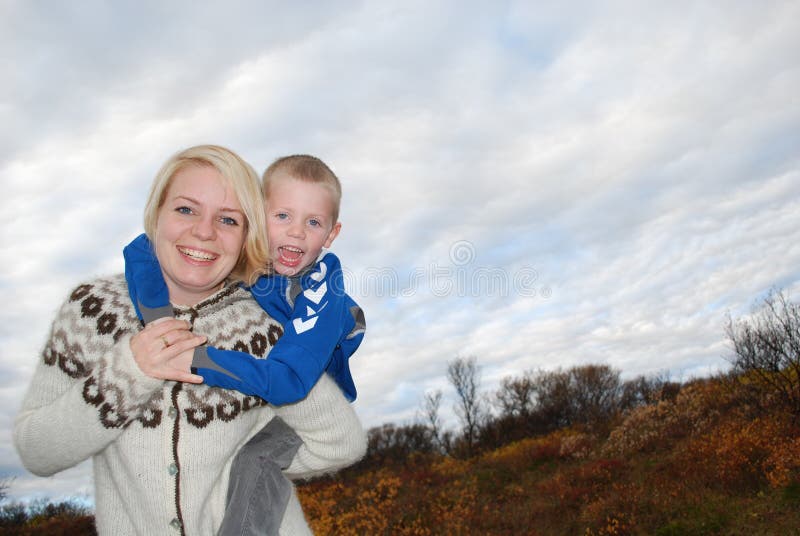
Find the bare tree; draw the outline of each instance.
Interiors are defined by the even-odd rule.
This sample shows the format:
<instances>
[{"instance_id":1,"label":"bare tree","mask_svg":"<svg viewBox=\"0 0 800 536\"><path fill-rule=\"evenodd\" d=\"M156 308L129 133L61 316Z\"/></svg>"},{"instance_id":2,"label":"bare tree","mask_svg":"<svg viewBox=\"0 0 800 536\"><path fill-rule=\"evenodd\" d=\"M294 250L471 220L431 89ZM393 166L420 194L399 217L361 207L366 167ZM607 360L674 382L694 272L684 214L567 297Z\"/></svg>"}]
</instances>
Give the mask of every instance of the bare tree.
<instances>
[{"instance_id":1,"label":"bare tree","mask_svg":"<svg viewBox=\"0 0 800 536\"><path fill-rule=\"evenodd\" d=\"M442 438L442 427L439 413L442 397L442 390L434 390L436 391L426 393L423 403L423 415L425 424L430 428L433 439L442 451L446 448Z\"/></svg>"},{"instance_id":2,"label":"bare tree","mask_svg":"<svg viewBox=\"0 0 800 536\"><path fill-rule=\"evenodd\" d=\"M619 410L622 391L621 387L620 372L607 365L585 365L570 369L571 403L572 412L571 420L592 426L605 424Z\"/></svg>"},{"instance_id":3,"label":"bare tree","mask_svg":"<svg viewBox=\"0 0 800 536\"><path fill-rule=\"evenodd\" d=\"M731 360L734 370L744 384L762 389L778 395L779 399L790 408L796 418L800 417L800 305L790 302L785 292L773 291L750 317L738 320L728 319L726 333L733 346L734 354Z\"/></svg>"},{"instance_id":4,"label":"bare tree","mask_svg":"<svg viewBox=\"0 0 800 536\"><path fill-rule=\"evenodd\" d=\"M536 411L543 424L543 430L551 430L570 426L573 422L573 417L570 380L570 373L558 369L554 371L539 371L534 380L534 386L537 397Z\"/></svg>"},{"instance_id":5,"label":"bare tree","mask_svg":"<svg viewBox=\"0 0 800 536\"><path fill-rule=\"evenodd\" d=\"M532 380L536 396L534 411L544 424L546 429L554 429L567 427L579 424L587 425L592 428L603 428L614 415L620 410L623 391L619 371L605 365L582 365L565 370L545 371L539 372Z\"/></svg>"},{"instance_id":6,"label":"bare tree","mask_svg":"<svg viewBox=\"0 0 800 536\"><path fill-rule=\"evenodd\" d=\"M360 463L360 467L376 467L388 464L406 463L413 454L427 454L435 452L437 448L433 441L430 431L426 426L419 423L415 424L398 426L388 423L378 427L371 428L368 432L368 447L366 455Z\"/></svg>"},{"instance_id":7,"label":"bare tree","mask_svg":"<svg viewBox=\"0 0 800 536\"><path fill-rule=\"evenodd\" d=\"M0 502L4 501L8 496L8 491L10 487L12 479L6 478L0 481Z\"/></svg>"},{"instance_id":8,"label":"bare tree","mask_svg":"<svg viewBox=\"0 0 800 536\"><path fill-rule=\"evenodd\" d=\"M448 364L448 378L456 391L458 399L454 409L463 426L463 436L468 455L473 455L480 424L484 411L478 392L479 384L479 374L475 356L467 358L457 358Z\"/></svg>"},{"instance_id":9,"label":"bare tree","mask_svg":"<svg viewBox=\"0 0 800 536\"><path fill-rule=\"evenodd\" d=\"M507 377L502 380L500 388L495 392L495 404L500 410L502 416L520 417L529 415L533 409L534 405L534 398L536 393L535 386L535 381L531 372L527 372L521 377Z\"/></svg>"},{"instance_id":10,"label":"bare tree","mask_svg":"<svg viewBox=\"0 0 800 536\"><path fill-rule=\"evenodd\" d=\"M640 406L655 403L662 400L674 400L679 392L681 387L679 382L671 381L669 372L665 371L658 374L649 376L641 375L623 382L621 390L620 409L625 410L631 409Z\"/></svg>"}]
</instances>

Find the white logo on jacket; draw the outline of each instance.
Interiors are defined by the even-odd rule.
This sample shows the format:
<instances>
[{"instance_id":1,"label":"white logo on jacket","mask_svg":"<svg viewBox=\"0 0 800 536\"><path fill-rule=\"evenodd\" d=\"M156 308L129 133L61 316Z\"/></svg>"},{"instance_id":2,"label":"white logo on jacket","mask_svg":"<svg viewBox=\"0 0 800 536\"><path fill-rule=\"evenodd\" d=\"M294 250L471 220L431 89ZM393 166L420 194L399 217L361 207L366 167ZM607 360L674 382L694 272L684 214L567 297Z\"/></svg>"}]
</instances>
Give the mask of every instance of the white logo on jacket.
<instances>
[{"instance_id":1,"label":"white logo on jacket","mask_svg":"<svg viewBox=\"0 0 800 536\"><path fill-rule=\"evenodd\" d=\"M327 265L323 262L319 262L319 270L309 275L310 278L315 281L322 281L321 285L315 290L312 288L307 289L303 292L303 296L316 305L319 305L327 292L327 284L323 280L327 272ZM316 311L308 305L306 311L306 319L300 318L294 318L293 323L296 333L300 334L313 328L318 320L318 314L327 304L327 300Z\"/></svg>"}]
</instances>

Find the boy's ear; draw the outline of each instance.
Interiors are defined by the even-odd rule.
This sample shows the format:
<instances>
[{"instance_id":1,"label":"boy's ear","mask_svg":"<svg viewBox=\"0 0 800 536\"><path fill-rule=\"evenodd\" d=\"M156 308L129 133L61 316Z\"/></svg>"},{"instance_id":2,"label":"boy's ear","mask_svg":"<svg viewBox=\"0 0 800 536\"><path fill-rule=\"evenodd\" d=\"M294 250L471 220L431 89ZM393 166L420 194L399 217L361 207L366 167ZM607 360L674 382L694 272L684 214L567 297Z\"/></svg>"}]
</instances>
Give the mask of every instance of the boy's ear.
<instances>
[{"instance_id":1,"label":"boy's ear","mask_svg":"<svg viewBox=\"0 0 800 536\"><path fill-rule=\"evenodd\" d=\"M329 248L335 239L338 235L341 229L341 222L336 222L329 234L324 244L324 248Z\"/></svg>"}]
</instances>

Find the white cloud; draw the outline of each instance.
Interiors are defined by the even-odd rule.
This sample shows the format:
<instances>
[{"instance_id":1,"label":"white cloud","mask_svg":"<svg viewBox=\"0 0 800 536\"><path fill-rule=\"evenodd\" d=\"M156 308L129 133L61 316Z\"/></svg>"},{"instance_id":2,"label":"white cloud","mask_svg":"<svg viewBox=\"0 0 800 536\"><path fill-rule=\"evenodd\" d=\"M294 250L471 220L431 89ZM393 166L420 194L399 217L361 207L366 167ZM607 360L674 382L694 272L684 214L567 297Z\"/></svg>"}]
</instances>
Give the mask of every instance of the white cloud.
<instances>
[{"instance_id":1,"label":"white cloud","mask_svg":"<svg viewBox=\"0 0 800 536\"><path fill-rule=\"evenodd\" d=\"M598 8L591 3L407 3L317 2L298 7L249 2L213 3L63 4L14 3L3 5L0 26L0 62L6 69L0 89L0 182L4 185L0 281L0 364L0 423L5 474L19 474L12 492L17 496L88 489L88 464L47 481L24 476L10 443L11 425L55 309L73 285L96 274L121 271L120 249L138 230L149 183L163 160L186 145L209 142L231 146L261 170L278 155L307 151L327 159L344 182L343 231L335 246L351 276L351 289L366 310L369 328L364 344L352 361L359 392L356 408L367 425L412 420L425 391L446 388L446 364L457 356L477 355L487 391L503 377L527 370L596 362L609 363L629 375L665 371L683 379L725 368L725 313L742 314L772 286L797 289L800 284L800 128L800 66L791 51L799 49L797 2L670 4L620 1ZM513 283L535 272L525 297ZM458 245L471 248L464 264L453 254ZM449 399L442 412L455 425ZM485 287L504 279L509 287Z\"/></svg>"}]
</instances>

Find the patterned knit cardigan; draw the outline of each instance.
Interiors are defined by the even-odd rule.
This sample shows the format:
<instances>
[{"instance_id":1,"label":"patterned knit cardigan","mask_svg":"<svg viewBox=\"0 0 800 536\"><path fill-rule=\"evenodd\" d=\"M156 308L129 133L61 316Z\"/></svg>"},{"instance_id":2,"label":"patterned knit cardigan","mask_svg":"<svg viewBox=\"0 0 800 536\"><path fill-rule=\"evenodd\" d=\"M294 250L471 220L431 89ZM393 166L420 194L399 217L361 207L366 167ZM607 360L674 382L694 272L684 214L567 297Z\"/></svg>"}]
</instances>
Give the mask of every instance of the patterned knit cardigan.
<instances>
[{"instance_id":1,"label":"patterned knit cardigan","mask_svg":"<svg viewBox=\"0 0 800 536\"><path fill-rule=\"evenodd\" d=\"M214 534L222 519L231 461L240 446L277 414L305 441L286 474L295 477L308 477L342 468L360 459L366 448L365 433L352 407L328 376L324 376L304 401L275 408L258 398L209 386L158 380L144 375L135 363L128 341L141 328L129 299L125 279L120 275L87 283L76 288L58 313L15 426L14 442L26 469L45 477L71 467L88 458L93 458L97 528L101 535ZM281 327L268 317L247 292L237 286L229 286L191 308L176 308L174 316L191 322L194 332L207 335L209 344L219 348L239 350L264 358L281 333ZM310 534L295 494L284 517L281 534Z\"/></svg>"}]
</instances>

